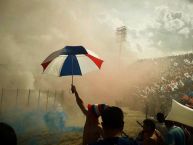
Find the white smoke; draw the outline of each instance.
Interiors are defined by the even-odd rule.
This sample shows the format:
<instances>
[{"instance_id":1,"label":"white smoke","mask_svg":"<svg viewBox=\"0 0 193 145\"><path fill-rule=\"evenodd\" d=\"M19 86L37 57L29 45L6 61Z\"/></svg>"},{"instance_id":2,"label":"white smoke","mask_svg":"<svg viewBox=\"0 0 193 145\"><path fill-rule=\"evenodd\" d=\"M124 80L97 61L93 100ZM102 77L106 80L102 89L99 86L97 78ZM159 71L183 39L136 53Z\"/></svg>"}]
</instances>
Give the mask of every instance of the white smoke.
<instances>
[{"instance_id":1,"label":"white smoke","mask_svg":"<svg viewBox=\"0 0 193 145\"><path fill-rule=\"evenodd\" d=\"M182 1L161 1L157 0L133 1L132 0L126 1L92 1L86 0L82 1L78 0L74 1L60 0L61 1L47 0L33 0L29 2L22 0L15 1L9 0L0 0L0 16L1 20L0 27L0 49L2 53L0 55L0 69L1 79L0 86L6 88L20 88L55 89L69 89L71 81L70 77L59 78L41 75L42 69L40 64L51 52L60 49L66 45L82 45L98 54L105 62L100 73L91 73L83 77L76 78L78 84L86 84L86 88L79 86L84 91L83 93L94 96L102 95L103 96L109 96L114 95L118 96L122 89L127 87L126 85L129 80L125 79L123 74L127 75L127 69L119 69L121 59L121 65L126 64L126 66L138 57L153 57L165 55L180 51L186 51L192 49L192 31L193 27L192 14L192 6ZM127 41L125 42L122 56L118 59L119 47L116 41L116 28L123 25L127 26ZM113 92L109 92L105 89L110 85L114 88ZM117 91L117 81L121 87ZM104 90L97 94L96 90ZM93 90L96 94L91 93ZM113 85L112 81L116 81ZM167 5L163 2L168 2ZM90 84L96 84L88 86Z\"/></svg>"}]
</instances>

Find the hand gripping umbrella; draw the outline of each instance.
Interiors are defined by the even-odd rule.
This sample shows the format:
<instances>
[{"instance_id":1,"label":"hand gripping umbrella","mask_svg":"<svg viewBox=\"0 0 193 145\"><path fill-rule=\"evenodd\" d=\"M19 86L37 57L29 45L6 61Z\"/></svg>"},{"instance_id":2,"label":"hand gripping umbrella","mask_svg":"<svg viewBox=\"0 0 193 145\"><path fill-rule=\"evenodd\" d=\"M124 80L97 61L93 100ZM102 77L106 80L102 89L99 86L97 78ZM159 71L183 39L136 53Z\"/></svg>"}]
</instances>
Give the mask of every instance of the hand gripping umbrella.
<instances>
[{"instance_id":1,"label":"hand gripping umbrella","mask_svg":"<svg viewBox=\"0 0 193 145\"><path fill-rule=\"evenodd\" d=\"M52 53L42 62L43 72L48 74L52 74L60 77L63 76L72 76L72 85L73 83L73 76L76 75L82 75L88 72L92 71L96 69L100 69L103 62L96 54L87 49L86 49L82 46L65 46L65 47L59 50Z\"/></svg>"}]
</instances>

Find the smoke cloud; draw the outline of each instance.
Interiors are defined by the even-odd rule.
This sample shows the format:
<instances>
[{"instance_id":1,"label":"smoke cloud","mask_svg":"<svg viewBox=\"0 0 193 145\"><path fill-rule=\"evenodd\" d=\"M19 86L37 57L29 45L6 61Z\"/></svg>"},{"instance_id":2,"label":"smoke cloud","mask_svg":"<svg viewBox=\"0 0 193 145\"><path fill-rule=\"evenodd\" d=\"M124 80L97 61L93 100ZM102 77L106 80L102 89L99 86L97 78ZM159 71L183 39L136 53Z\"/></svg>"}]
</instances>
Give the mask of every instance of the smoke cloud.
<instances>
[{"instance_id":1,"label":"smoke cloud","mask_svg":"<svg viewBox=\"0 0 193 145\"><path fill-rule=\"evenodd\" d=\"M139 58L150 57L157 57L191 50L193 45L193 17L192 19L193 8L192 4L179 0L164 1L156 0L132 1L134 0L123 1L109 0L104 1L98 0L94 1L86 0L76 0L72 1L64 0L30 0L32 1L19 0L15 1L11 0L0 0L0 60L0 87L5 88L10 88L58 90L65 90L64 96L56 101L64 108L66 114L78 114L83 118L79 109L75 102L75 98L70 92L71 77L65 77L59 78L42 74L41 62L52 52L62 48L67 45L82 45L98 54L104 61L101 71L92 72L83 76L73 78L74 82L80 95L86 104L101 103L113 104L118 100L126 97L128 98L132 97L131 93L134 86L137 82L145 81L146 68L142 66L131 67L130 65ZM116 40L116 28L125 25L127 28L127 36L126 40L122 45L121 54L119 58L120 49L120 45ZM50 127L53 122L48 120L53 117L52 113L46 115L41 121L47 121ZM68 116L68 120L73 123L74 115ZM152 66L145 66L150 69ZM32 112L31 116L35 116ZM67 117L63 114L63 118ZM60 124L61 119L57 124Z\"/></svg>"},{"instance_id":2,"label":"smoke cloud","mask_svg":"<svg viewBox=\"0 0 193 145\"><path fill-rule=\"evenodd\" d=\"M1 34L0 40L1 44L0 48L3 53L1 53L1 63L0 67L1 77L1 87L10 87L14 88L21 87L32 88L41 87L41 82L37 83L36 78L40 77L42 69L40 66L41 63L50 53L67 45L82 45L93 50L100 56L108 58L111 55L117 52L115 43L113 43L114 35L114 30L106 24L103 24L101 19L95 11L98 11L100 5L90 2L86 4L79 1L74 2L64 1L55 1L51 0L47 1L43 1L35 0L28 3L22 0L19 0L17 3L10 0L6 1L1 0L1 26L0 30ZM46 84L48 88L53 87L53 86L42 82L44 86ZM49 77L47 77L45 81L49 81ZM15 83L11 83L12 79ZM18 76L20 81L17 80ZM27 82L23 84L22 82Z\"/></svg>"},{"instance_id":3,"label":"smoke cloud","mask_svg":"<svg viewBox=\"0 0 193 145\"><path fill-rule=\"evenodd\" d=\"M44 76L39 72L42 72L41 63L50 53L67 45L82 45L95 52L105 60L106 66L103 66L107 73L111 72L115 69L112 65L119 61L118 55L119 51L119 45L116 41L116 28L124 25L128 27L127 40L124 45L124 49L121 58L125 64L130 63L138 57L153 57L171 54L175 52L191 50L192 42L192 6L187 3L181 1L169 2L164 6L164 2L148 0L142 2L124 1L90 1L86 0L82 2L78 0L74 1L70 1L64 0L60 1L46 0L35 0L28 2L21 0L16 2L9 0L0 0L0 16L1 20L0 29L0 48L2 53L0 55L0 68L1 80L0 86L7 88L49 88L47 89L56 88L63 89L64 84L68 84L71 79L59 79L48 76ZM174 42L178 42L176 45L173 45ZM121 65L118 62L116 66ZM110 68L114 69L108 71Z\"/></svg>"},{"instance_id":4,"label":"smoke cloud","mask_svg":"<svg viewBox=\"0 0 193 145\"><path fill-rule=\"evenodd\" d=\"M82 127L75 126L71 127L70 126L66 126L67 119L68 117L66 113L65 112L55 111L44 112L37 110L35 110L28 112L19 109L15 110L15 109L4 113L0 118L1 120L2 121L7 123L13 127L16 133L18 138L18 142L23 143L21 144L38 145L43 143L46 144L58 144L61 140L63 136L62 135L67 132L82 132ZM47 135L52 135L52 137L44 139L37 136L42 136L43 136L43 132L46 132ZM21 140L21 136L25 136L30 139L26 140ZM41 133L41 135L40 134L36 133Z\"/></svg>"}]
</instances>

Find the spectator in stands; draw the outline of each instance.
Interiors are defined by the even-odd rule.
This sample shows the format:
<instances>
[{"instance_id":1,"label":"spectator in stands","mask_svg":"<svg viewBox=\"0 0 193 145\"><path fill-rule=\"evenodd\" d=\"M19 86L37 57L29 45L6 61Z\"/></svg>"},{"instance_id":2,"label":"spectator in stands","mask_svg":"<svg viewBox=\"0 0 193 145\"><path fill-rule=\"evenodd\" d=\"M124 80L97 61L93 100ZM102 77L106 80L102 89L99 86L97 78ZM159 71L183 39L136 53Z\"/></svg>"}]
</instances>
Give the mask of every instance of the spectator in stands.
<instances>
[{"instance_id":1,"label":"spectator in stands","mask_svg":"<svg viewBox=\"0 0 193 145\"><path fill-rule=\"evenodd\" d=\"M164 145L164 142L162 137L159 131L155 129L155 124L153 120L151 119L145 119L143 122L143 133L144 131L143 138L143 143L141 144L146 145Z\"/></svg>"},{"instance_id":2,"label":"spectator in stands","mask_svg":"<svg viewBox=\"0 0 193 145\"><path fill-rule=\"evenodd\" d=\"M180 101L181 93L185 94L190 97L193 96L193 53L189 54L187 54L175 56L170 56L161 58L153 59L148 59L140 61L138 65L144 64L142 65L147 66L151 65L155 67L150 67L147 77L149 78L147 79L154 83L148 83L140 86L142 87L137 89L141 90L136 93L136 96L147 96L148 100L150 103L149 108L151 108L149 111L149 115L155 115L155 113L158 110L166 112L169 111L170 101L172 99L174 99ZM190 99L185 105L191 108L193 108L193 101ZM157 101L152 97L150 96L156 96ZM155 71L155 74L150 73ZM160 105L160 104L166 104L161 106ZM160 103L160 102L164 102L165 103ZM158 68L163 68L161 69Z\"/></svg>"},{"instance_id":3,"label":"spectator in stands","mask_svg":"<svg viewBox=\"0 0 193 145\"><path fill-rule=\"evenodd\" d=\"M130 139L126 136L122 136L123 132L124 124L124 119L123 112L120 108L112 106L113 107L108 107L107 110L106 108L102 114L102 125L104 133L104 139L98 141L92 144L88 144L91 145L137 145L137 142L133 141L135 140Z\"/></svg>"},{"instance_id":4,"label":"spectator in stands","mask_svg":"<svg viewBox=\"0 0 193 145\"><path fill-rule=\"evenodd\" d=\"M168 129L168 132L166 136L166 145L185 145L185 135L183 129L179 127L174 125L174 122L167 120L165 122Z\"/></svg>"},{"instance_id":5,"label":"spectator in stands","mask_svg":"<svg viewBox=\"0 0 193 145\"><path fill-rule=\"evenodd\" d=\"M17 137L15 132L13 128L7 124L6 123L2 123L1 121L0 126L0 144L3 145L17 145Z\"/></svg>"},{"instance_id":6,"label":"spectator in stands","mask_svg":"<svg viewBox=\"0 0 193 145\"><path fill-rule=\"evenodd\" d=\"M83 139L83 145L85 145L96 142L96 141L102 137L103 137L103 133L102 128L99 123L99 121L98 119L101 114L108 106L104 104L92 105L89 104L88 106L88 110L84 105L84 104L77 91L75 86L73 85L72 84L71 89L72 93L74 93L76 98L76 101L81 110L86 117L86 121L84 126Z\"/></svg>"},{"instance_id":7,"label":"spectator in stands","mask_svg":"<svg viewBox=\"0 0 193 145\"><path fill-rule=\"evenodd\" d=\"M156 124L156 128L161 134L165 142L165 138L168 131L166 126L165 123L165 118L163 113L159 112L160 113L157 113L156 117L158 122Z\"/></svg>"}]
</instances>

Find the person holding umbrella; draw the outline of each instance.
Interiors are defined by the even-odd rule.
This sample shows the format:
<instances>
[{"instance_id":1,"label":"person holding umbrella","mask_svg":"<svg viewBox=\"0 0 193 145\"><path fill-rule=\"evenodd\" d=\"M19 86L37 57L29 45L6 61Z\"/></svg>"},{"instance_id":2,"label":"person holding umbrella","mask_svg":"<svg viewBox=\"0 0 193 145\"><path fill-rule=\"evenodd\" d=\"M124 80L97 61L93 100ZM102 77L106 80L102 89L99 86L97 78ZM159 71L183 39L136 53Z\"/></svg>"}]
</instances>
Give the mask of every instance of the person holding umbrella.
<instances>
[{"instance_id":1,"label":"person holding umbrella","mask_svg":"<svg viewBox=\"0 0 193 145\"><path fill-rule=\"evenodd\" d=\"M87 108L85 107L84 103L80 97L77 91L75 86L73 85L71 85L71 90L74 95L75 95L77 104L83 113L86 117L86 121L84 126L83 137L83 145L87 145L95 142L101 138L103 137L103 131L100 125L99 124L99 117L106 108L108 108L108 105L104 104L92 105L89 104Z\"/></svg>"},{"instance_id":2,"label":"person holding umbrella","mask_svg":"<svg viewBox=\"0 0 193 145\"><path fill-rule=\"evenodd\" d=\"M86 120L84 128L83 137L83 145L87 145L88 143L92 143L98 140L102 135L102 130L100 126L99 125L98 117L100 116L102 111L108 106L104 104L94 105L88 105L88 108L85 107L81 98L80 98L75 86L73 85L74 83L74 76L81 76L86 73L90 72L97 69L101 69L102 63L103 65L103 60L99 58L100 57L93 52L87 49L82 46L65 46L65 47L50 54L41 64L43 68L43 73L55 75L59 77L66 76L71 76L72 78L72 83L71 90L73 94L74 92L76 99L76 101L81 110L86 117Z\"/></svg>"}]
</instances>

